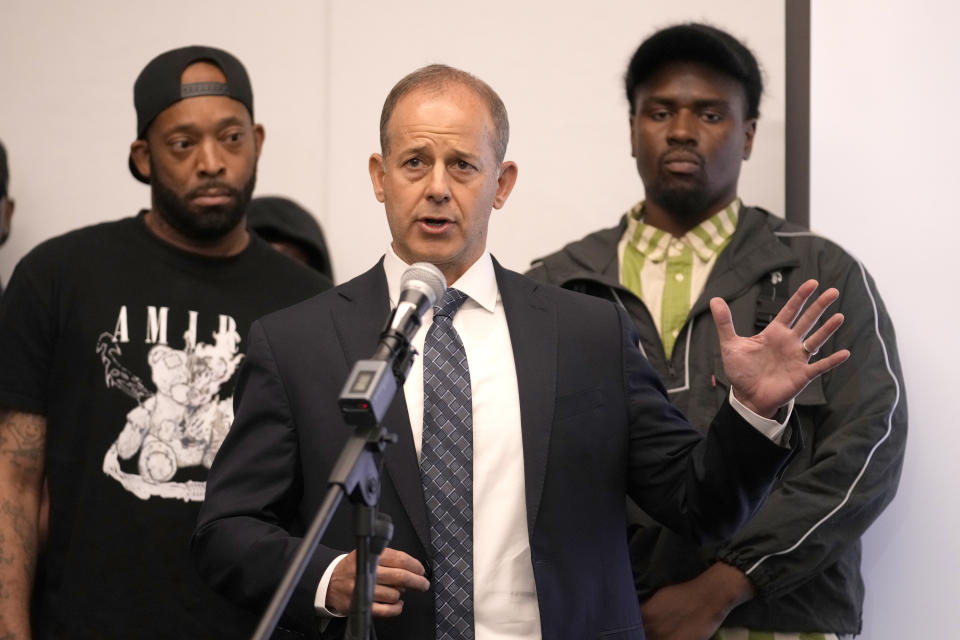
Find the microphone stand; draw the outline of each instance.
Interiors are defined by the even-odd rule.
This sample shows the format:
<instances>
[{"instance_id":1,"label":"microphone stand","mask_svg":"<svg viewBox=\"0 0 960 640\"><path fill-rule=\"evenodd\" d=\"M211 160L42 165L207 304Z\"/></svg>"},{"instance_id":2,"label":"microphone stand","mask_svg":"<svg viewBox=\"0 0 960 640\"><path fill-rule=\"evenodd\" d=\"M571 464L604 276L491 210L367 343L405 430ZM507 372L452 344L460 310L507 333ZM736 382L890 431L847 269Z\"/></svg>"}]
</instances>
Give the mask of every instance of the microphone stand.
<instances>
[{"instance_id":1,"label":"microphone stand","mask_svg":"<svg viewBox=\"0 0 960 640\"><path fill-rule=\"evenodd\" d=\"M397 436L386 431L380 424L397 391L404 383L416 353L403 334L388 328L382 335L377 354L385 359L359 360L348 377L339 399L340 410L347 423L355 427L354 433L345 444L328 481L328 491L258 626L251 640L267 640L275 628L295 588L344 495L355 505L354 520L356 540L356 578L345 639L350 640L368 640L375 635L372 624L371 611L379 556L392 538L393 526L389 516L378 511L382 454L387 444L396 442Z\"/></svg>"}]
</instances>

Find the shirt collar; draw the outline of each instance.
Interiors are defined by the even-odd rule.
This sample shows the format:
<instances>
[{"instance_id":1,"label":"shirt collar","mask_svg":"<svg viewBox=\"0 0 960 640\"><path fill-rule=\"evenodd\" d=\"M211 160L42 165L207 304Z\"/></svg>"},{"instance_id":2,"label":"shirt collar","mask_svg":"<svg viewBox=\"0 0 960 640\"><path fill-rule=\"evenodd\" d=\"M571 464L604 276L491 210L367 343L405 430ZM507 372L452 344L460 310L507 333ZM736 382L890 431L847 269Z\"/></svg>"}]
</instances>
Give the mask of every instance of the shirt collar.
<instances>
[{"instance_id":1,"label":"shirt collar","mask_svg":"<svg viewBox=\"0 0 960 640\"><path fill-rule=\"evenodd\" d=\"M452 286L464 293L481 307L492 313L495 310L499 292L491 255L485 250L481 256ZM387 280L391 306L395 306L400 296L402 275L408 266L395 252L391 245L385 254L384 263L384 269Z\"/></svg>"},{"instance_id":2,"label":"shirt collar","mask_svg":"<svg viewBox=\"0 0 960 640\"><path fill-rule=\"evenodd\" d=\"M674 240L689 246L702 262L707 262L724 249L736 228L741 203L738 198L681 237ZM643 214L644 200L633 206L628 213L633 224L628 227L629 243L648 259L655 263L663 261L673 238L669 233L643 222Z\"/></svg>"}]
</instances>

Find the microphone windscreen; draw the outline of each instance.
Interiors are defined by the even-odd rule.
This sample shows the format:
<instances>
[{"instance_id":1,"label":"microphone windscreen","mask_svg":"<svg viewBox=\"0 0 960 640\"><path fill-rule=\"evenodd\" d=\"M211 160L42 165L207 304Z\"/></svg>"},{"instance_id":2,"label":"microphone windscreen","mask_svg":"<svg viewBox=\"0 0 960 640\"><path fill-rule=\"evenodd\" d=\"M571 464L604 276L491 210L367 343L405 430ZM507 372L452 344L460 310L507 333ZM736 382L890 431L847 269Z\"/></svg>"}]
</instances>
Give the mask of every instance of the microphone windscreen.
<instances>
[{"instance_id":1,"label":"microphone windscreen","mask_svg":"<svg viewBox=\"0 0 960 640\"><path fill-rule=\"evenodd\" d=\"M404 272L401 279L401 291L410 288L415 288L425 294L429 299L430 306L434 305L443 295L446 289L446 280L442 273L435 265L425 262L418 262L408 267Z\"/></svg>"}]
</instances>

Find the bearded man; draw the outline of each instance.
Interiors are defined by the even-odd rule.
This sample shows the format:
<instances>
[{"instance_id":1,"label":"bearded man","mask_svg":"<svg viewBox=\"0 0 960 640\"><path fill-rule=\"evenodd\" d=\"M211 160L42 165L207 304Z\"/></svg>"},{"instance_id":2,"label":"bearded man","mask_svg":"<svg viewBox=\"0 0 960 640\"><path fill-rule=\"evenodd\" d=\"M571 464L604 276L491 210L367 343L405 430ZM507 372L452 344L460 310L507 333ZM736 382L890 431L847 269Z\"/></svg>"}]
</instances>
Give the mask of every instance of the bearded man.
<instances>
[{"instance_id":1,"label":"bearded man","mask_svg":"<svg viewBox=\"0 0 960 640\"><path fill-rule=\"evenodd\" d=\"M190 567L187 544L203 497L208 468L232 421L234 373L244 355L241 337L255 318L308 297L330 286L327 278L280 255L246 229L245 210L253 190L265 129L254 122L251 84L243 65L230 53L209 47L193 46L165 52L145 66L134 86L138 138L130 146L129 165L134 176L151 187L151 207L133 217L83 228L42 243L19 262L0 304L0 546L0 637L9 638L246 638L252 621L203 586ZM49 529L41 555L38 535L44 479L49 487Z\"/></svg>"}]
</instances>

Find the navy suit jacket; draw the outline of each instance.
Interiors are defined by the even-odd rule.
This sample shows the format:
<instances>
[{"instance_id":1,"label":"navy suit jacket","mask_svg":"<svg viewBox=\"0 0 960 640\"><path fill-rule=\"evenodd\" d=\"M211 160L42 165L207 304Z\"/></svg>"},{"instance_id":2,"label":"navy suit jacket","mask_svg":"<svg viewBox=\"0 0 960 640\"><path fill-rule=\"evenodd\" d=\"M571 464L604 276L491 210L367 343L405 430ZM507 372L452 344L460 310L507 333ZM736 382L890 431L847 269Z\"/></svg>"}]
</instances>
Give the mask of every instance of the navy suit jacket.
<instances>
[{"instance_id":1,"label":"navy suit jacket","mask_svg":"<svg viewBox=\"0 0 960 640\"><path fill-rule=\"evenodd\" d=\"M543 634L545 639L643 638L626 539L625 496L629 495L646 511L676 531L703 542L728 536L754 512L793 453L791 448L774 445L726 405L703 436L669 402L657 376L637 349L631 321L611 303L535 282L494 264L515 358L520 404L528 528ZM389 312L388 288L381 264L357 278L298 305L268 316L252 326L235 398L236 418L208 476L207 493L192 546L199 573L221 593L255 612L263 611L324 497L331 468L352 428L344 423L337 408L337 397L354 361L370 356ZM384 455L381 510L391 516L396 527L390 546L416 556L430 572L428 520L406 405L401 397L393 403L382 424L400 439ZM291 599L283 623L313 638L319 633L313 605L317 584L332 559L354 547L351 508L344 506L338 511ZM433 638L433 593L406 592L403 614L375 623L379 640ZM344 627L339 621L327 627L324 637L336 637Z\"/></svg>"}]
</instances>

